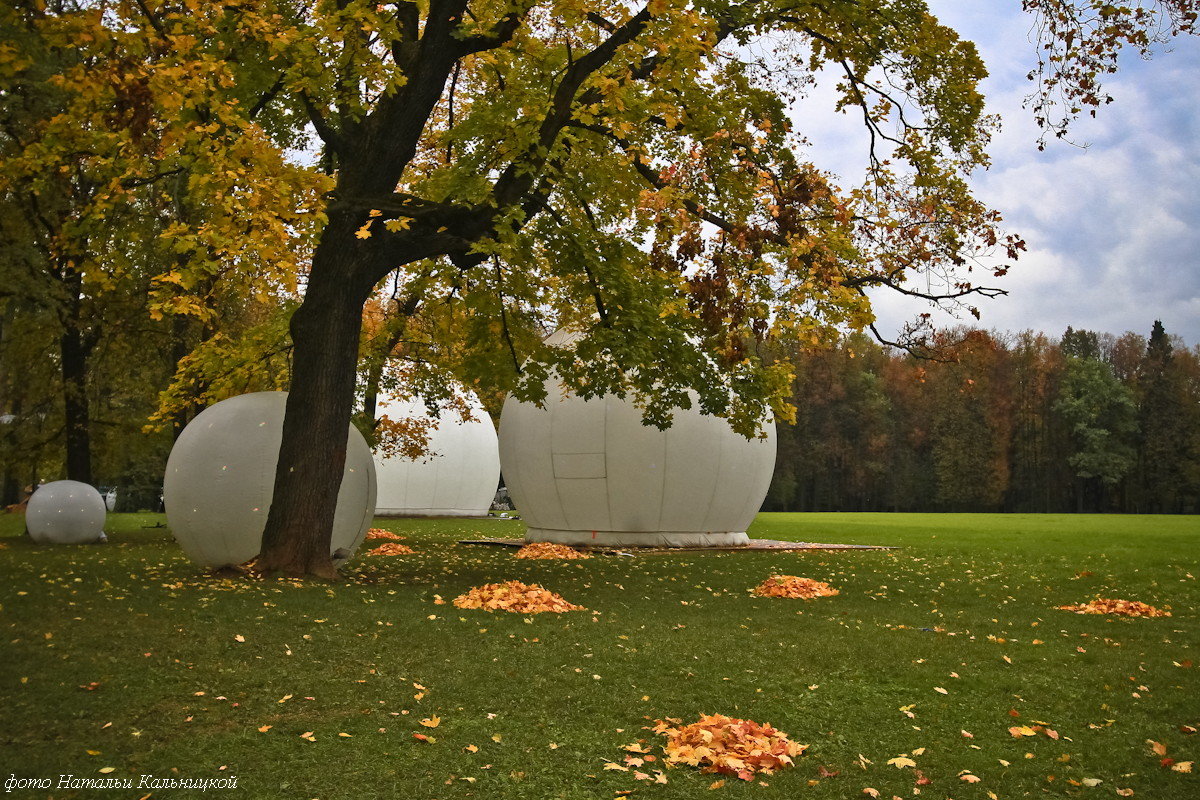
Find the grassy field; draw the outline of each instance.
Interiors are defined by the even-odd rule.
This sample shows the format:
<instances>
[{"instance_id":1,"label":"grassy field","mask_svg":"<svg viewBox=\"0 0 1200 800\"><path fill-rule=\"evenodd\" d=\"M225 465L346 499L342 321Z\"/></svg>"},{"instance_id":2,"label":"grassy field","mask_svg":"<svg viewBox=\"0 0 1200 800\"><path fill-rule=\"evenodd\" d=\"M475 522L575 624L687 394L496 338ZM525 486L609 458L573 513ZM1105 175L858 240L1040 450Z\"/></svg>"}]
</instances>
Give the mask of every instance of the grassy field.
<instances>
[{"instance_id":1,"label":"grassy field","mask_svg":"<svg viewBox=\"0 0 1200 800\"><path fill-rule=\"evenodd\" d=\"M1197 517L806 514L762 514L750 534L777 539L899 545L889 552L682 553L535 562L515 560L510 549L454 544L463 536L519 536L522 523L507 521L380 521L418 551L414 555L358 558L338 586L209 578L185 560L156 515L111 515L109 545L41 547L19 537L20 519L0 516L0 779L79 777L204 779L237 776L237 790L207 795L254 798L605 798L631 791L633 797L857 798L870 788L884 798L1117 797L1200 799L1200 763L1191 774L1164 767L1148 741L1160 743L1175 762L1200 761L1200 738L1180 728L1200 725L1200 524ZM657 750L662 740L644 727L665 716L691 721L700 713L721 713L771 723L810 748L796 767L751 784L732 779L710 792L715 776L676 767L657 785L602 766L640 738ZM591 611L532 616L457 610L449 601L471 587L508 578L539 583ZM756 598L747 590L775 572L830 581L841 594L811 601ZM1144 601L1173 611L1170 618L1113 619L1054 610L1098 595ZM12 797L141 797L149 793L51 789L14 791ZM1042 723L1059 735L1014 738L1009 727ZM904 754L916 767L888 765ZM151 797L200 796L154 790Z\"/></svg>"}]
</instances>

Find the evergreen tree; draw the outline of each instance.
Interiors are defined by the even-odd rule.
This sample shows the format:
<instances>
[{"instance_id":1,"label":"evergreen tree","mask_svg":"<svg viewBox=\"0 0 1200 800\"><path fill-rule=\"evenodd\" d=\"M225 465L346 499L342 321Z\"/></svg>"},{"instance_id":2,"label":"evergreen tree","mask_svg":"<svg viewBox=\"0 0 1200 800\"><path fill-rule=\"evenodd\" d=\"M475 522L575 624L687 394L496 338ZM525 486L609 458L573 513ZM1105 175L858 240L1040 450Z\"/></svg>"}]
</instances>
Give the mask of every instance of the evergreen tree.
<instances>
[{"instance_id":1,"label":"evergreen tree","mask_svg":"<svg viewBox=\"0 0 1200 800\"><path fill-rule=\"evenodd\" d=\"M1138 376L1140 399L1137 416L1141 435L1138 457L1138 479L1137 496L1141 510L1157 513L1178 511L1183 487L1182 467L1188 441L1183 399L1183 388L1178 371L1175 367L1174 348L1160 320L1155 320Z\"/></svg>"},{"instance_id":2,"label":"evergreen tree","mask_svg":"<svg viewBox=\"0 0 1200 800\"><path fill-rule=\"evenodd\" d=\"M1071 452L1067 460L1078 480L1076 488L1076 510L1083 511L1089 507L1101 511L1105 510L1105 494L1133 468L1135 455L1130 440L1136 429L1136 411L1132 393L1116 379L1108 365L1095 358L1068 356L1064 375L1055 409L1064 420L1070 432Z\"/></svg>"}]
</instances>

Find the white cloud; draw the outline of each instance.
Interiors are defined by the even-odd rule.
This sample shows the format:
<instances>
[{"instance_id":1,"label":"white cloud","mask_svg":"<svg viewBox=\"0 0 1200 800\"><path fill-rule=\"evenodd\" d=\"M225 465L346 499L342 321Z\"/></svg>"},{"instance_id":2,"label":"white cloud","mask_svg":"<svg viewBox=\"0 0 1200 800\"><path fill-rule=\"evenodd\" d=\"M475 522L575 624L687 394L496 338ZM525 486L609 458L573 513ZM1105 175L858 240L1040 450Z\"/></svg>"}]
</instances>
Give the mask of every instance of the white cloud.
<instances>
[{"instance_id":1,"label":"white cloud","mask_svg":"<svg viewBox=\"0 0 1200 800\"><path fill-rule=\"evenodd\" d=\"M932 3L944 21L974 37L992 74L986 84L990 111L1003 115L1005 127L992 146L993 167L974 180L979 196L1004 214L1007 227L1024 236L1030 248L1008 276L995 283L1011 292L1007 297L980 301L984 326L1012 330L1031 328L1057 336L1068 325L1118 334L1128 329L1147 334L1154 319L1162 319L1168 331L1183 336L1191 345L1200 342L1200 206L1196 189L1200 182L1200 154L1193 145L1200 137L1200 114L1193 103L1195 76L1200 68L1200 46L1195 39L1179 41L1171 52L1146 63L1130 57L1107 87L1117 101L1074 127L1074 136L1090 144L1085 150L1052 140L1041 154L1036 149L1037 129L1021 104L1030 84L1023 78L1035 56L1027 37L1028 23L1011 3L965 4L944 1ZM893 329L927 306L875 294L882 329ZM939 324L952 324L955 320L941 315Z\"/></svg>"}]
</instances>

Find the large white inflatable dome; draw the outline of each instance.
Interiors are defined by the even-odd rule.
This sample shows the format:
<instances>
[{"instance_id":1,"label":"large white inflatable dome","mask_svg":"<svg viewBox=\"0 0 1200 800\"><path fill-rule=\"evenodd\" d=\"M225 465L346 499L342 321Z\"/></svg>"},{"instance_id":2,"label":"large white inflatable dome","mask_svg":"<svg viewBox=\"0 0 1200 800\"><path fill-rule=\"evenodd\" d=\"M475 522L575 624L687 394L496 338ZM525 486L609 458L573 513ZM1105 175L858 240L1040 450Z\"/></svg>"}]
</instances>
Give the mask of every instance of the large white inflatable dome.
<instances>
[{"instance_id":1,"label":"large white inflatable dome","mask_svg":"<svg viewBox=\"0 0 1200 800\"><path fill-rule=\"evenodd\" d=\"M642 425L642 413L631 401L612 396L585 400L564 392L553 378L547 384L546 408L507 398L500 423L500 456L504 480L517 509L528 525L527 540L582 545L654 546L736 545L748 543L746 532L768 492L776 454L774 422L766 425L766 438L748 440L732 431L725 419L677 408L672 426L665 431Z\"/></svg>"},{"instance_id":2,"label":"large white inflatable dome","mask_svg":"<svg viewBox=\"0 0 1200 800\"><path fill-rule=\"evenodd\" d=\"M40 544L74 544L101 541L104 537L103 528L106 518L106 509L104 501L97 489L85 483L69 480L59 480L39 486L29 499L26 511L26 526L33 541Z\"/></svg>"},{"instance_id":3,"label":"large white inflatable dome","mask_svg":"<svg viewBox=\"0 0 1200 800\"><path fill-rule=\"evenodd\" d=\"M497 436L492 420L474 393L466 392L465 396L474 419L465 423L456 410L444 410L438 418L431 418L424 403L414 400L386 399L377 406L376 414L397 421L409 418L431 419L433 424L428 433L428 455L414 460L400 456L384 457L377 453L375 459L378 482L377 516L482 516L487 514L497 489L500 470Z\"/></svg>"},{"instance_id":4,"label":"large white inflatable dome","mask_svg":"<svg viewBox=\"0 0 1200 800\"><path fill-rule=\"evenodd\" d=\"M204 566L213 567L242 564L258 554L273 492L287 396L286 392L258 392L226 399L202 411L183 430L169 455L164 482L164 501L170 530L190 559ZM370 449L362 435L351 425L348 432L346 464L337 500L330 555L342 550L351 555L362 541L373 517L376 489L375 472Z\"/></svg>"}]
</instances>

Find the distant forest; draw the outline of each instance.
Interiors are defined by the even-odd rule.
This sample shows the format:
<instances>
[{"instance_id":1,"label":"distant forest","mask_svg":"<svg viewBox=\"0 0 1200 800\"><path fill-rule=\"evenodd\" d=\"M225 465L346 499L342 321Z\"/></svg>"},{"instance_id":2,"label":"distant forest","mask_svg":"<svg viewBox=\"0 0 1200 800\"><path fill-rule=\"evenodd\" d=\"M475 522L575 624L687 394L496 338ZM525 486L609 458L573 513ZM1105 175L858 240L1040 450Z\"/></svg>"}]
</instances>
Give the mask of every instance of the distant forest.
<instances>
[{"instance_id":1,"label":"distant forest","mask_svg":"<svg viewBox=\"0 0 1200 800\"><path fill-rule=\"evenodd\" d=\"M1116 336L1069 328L1058 342L1040 333L1003 334L962 328L939 335L937 361L881 346L865 336L851 336L834 350L794 355L796 423L778 426L778 457L765 511L960 511L1200 513L1200 347L1189 348L1155 321L1149 338L1133 333Z\"/></svg>"}]
</instances>

